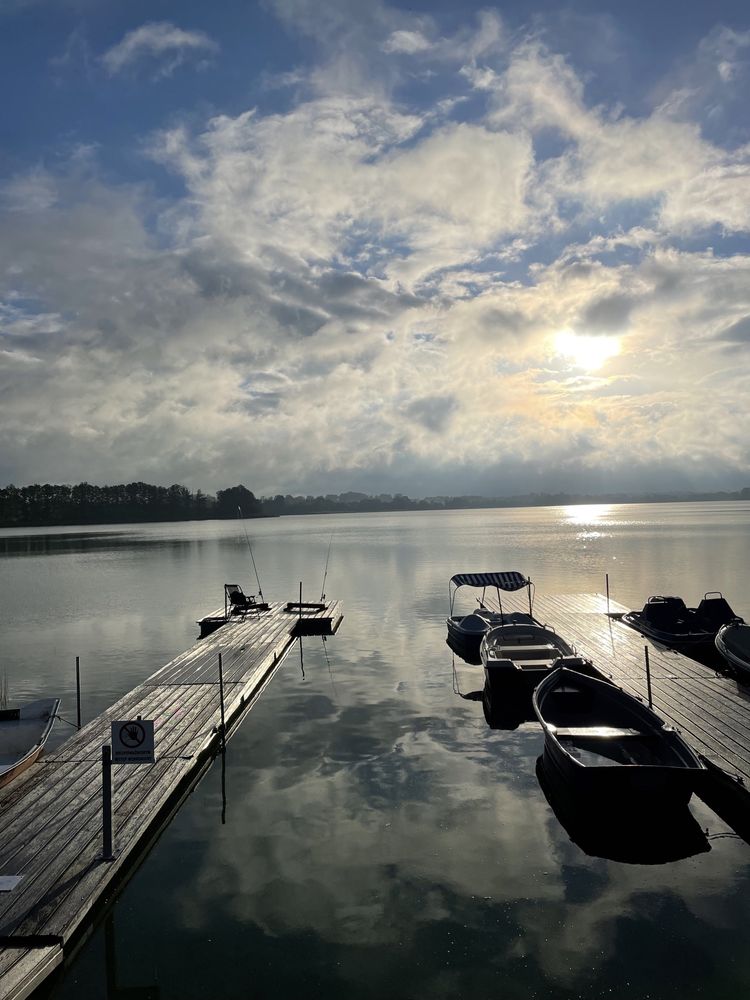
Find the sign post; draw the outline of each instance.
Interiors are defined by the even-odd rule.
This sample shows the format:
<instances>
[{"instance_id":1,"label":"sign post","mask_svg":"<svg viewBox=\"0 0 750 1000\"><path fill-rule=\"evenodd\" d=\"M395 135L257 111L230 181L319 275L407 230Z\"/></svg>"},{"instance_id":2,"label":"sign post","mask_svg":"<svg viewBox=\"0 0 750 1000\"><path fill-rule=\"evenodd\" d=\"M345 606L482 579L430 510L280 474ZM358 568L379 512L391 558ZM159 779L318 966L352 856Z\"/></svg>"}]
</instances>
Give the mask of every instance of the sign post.
<instances>
[{"instance_id":1,"label":"sign post","mask_svg":"<svg viewBox=\"0 0 750 1000\"><path fill-rule=\"evenodd\" d=\"M114 861L113 842L112 781L111 764L153 764L155 760L154 721L139 719L117 721L111 722L111 745L102 745L102 831L103 843L102 856L104 861Z\"/></svg>"},{"instance_id":2,"label":"sign post","mask_svg":"<svg viewBox=\"0 0 750 1000\"><path fill-rule=\"evenodd\" d=\"M108 862L114 860L113 849L112 824L112 796L111 773L111 747L107 745L102 745L102 830L103 834L102 849L102 859Z\"/></svg>"}]
</instances>

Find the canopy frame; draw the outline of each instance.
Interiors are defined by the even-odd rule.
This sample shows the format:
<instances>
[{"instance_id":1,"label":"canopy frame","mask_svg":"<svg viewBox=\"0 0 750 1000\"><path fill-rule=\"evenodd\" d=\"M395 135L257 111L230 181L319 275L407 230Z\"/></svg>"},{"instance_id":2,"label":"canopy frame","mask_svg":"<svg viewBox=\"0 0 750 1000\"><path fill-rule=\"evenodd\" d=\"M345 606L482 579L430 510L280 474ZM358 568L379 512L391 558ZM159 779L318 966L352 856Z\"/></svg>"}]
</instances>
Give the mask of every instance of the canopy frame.
<instances>
[{"instance_id":1,"label":"canopy frame","mask_svg":"<svg viewBox=\"0 0 750 1000\"><path fill-rule=\"evenodd\" d=\"M529 607L529 615L533 616L533 584L531 579L516 571L497 571L495 572L467 573L456 574L449 580L449 597L450 613L452 617L456 594L461 587L468 586L475 588L482 588L482 596L479 600L480 607L483 607L487 587L495 587L500 613L503 614L501 591L511 592L527 588Z\"/></svg>"}]
</instances>

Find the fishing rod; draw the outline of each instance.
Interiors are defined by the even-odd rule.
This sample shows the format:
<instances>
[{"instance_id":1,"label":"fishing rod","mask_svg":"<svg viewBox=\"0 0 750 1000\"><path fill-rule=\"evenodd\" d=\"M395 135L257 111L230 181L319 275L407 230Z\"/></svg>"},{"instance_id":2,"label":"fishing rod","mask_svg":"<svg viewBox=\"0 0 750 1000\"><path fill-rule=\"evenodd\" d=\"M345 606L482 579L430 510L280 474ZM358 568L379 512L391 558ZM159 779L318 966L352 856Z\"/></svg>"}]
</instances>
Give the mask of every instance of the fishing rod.
<instances>
[{"instance_id":1,"label":"fishing rod","mask_svg":"<svg viewBox=\"0 0 750 1000\"><path fill-rule=\"evenodd\" d=\"M264 600L262 589L256 564L255 562L252 548L244 521L244 517L240 506L237 507L239 517L241 520L245 538L249 550L252 563L255 574L258 587L258 594L262 603Z\"/></svg>"},{"instance_id":2,"label":"fishing rod","mask_svg":"<svg viewBox=\"0 0 750 1000\"><path fill-rule=\"evenodd\" d=\"M332 542L333 540L333 532L330 538L327 554L323 579L320 602L323 602L325 598L325 588L330 556Z\"/></svg>"}]
</instances>

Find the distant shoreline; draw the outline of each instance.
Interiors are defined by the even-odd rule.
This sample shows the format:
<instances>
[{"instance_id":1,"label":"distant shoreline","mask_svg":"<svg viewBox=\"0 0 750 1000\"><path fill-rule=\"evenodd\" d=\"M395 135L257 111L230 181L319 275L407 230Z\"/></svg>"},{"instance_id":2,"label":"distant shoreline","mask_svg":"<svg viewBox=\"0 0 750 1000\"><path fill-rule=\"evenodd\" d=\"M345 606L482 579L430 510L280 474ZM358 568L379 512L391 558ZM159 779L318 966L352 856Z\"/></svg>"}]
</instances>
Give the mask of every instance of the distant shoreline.
<instances>
[{"instance_id":1,"label":"distant shoreline","mask_svg":"<svg viewBox=\"0 0 750 1000\"><path fill-rule=\"evenodd\" d=\"M750 486L738 491L691 493L680 492L637 494L620 493L598 494L535 493L504 497L464 496L442 496L414 499L401 494L375 496L353 492L323 496L294 496L289 494L257 498L242 485L218 492L216 497L176 485L168 488L139 483L125 486L50 486L8 487L0 491L0 528L79 527L92 525L158 523L177 521L222 520L307 514L404 512L409 511L531 508L601 504L636 504L694 502L750 501Z\"/></svg>"}]
</instances>

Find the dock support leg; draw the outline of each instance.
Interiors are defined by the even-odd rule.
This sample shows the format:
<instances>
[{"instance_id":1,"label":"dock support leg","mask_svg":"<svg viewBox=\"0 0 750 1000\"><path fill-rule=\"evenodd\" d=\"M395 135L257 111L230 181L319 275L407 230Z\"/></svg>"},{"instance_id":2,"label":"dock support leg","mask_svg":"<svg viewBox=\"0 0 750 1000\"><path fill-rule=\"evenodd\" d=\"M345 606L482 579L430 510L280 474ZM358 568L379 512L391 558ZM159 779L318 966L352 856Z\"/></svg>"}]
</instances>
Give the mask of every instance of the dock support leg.
<instances>
[{"instance_id":1,"label":"dock support leg","mask_svg":"<svg viewBox=\"0 0 750 1000\"><path fill-rule=\"evenodd\" d=\"M218 657L220 700L221 726L221 735L222 751L226 750L226 738L225 719L224 696L223 673L222 654L220 651Z\"/></svg>"},{"instance_id":2,"label":"dock support leg","mask_svg":"<svg viewBox=\"0 0 750 1000\"><path fill-rule=\"evenodd\" d=\"M81 727L81 708L80 685L80 657L76 655L76 688L77 710L77 727L79 731Z\"/></svg>"},{"instance_id":3,"label":"dock support leg","mask_svg":"<svg viewBox=\"0 0 750 1000\"><path fill-rule=\"evenodd\" d=\"M113 845L112 800L111 755L111 745L102 745L102 820L103 842L102 857L104 861L114 861Z\"/></svg>"}]
</instances>

